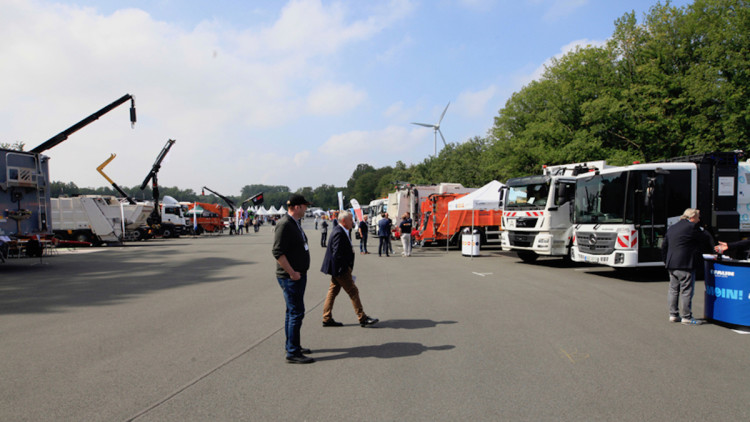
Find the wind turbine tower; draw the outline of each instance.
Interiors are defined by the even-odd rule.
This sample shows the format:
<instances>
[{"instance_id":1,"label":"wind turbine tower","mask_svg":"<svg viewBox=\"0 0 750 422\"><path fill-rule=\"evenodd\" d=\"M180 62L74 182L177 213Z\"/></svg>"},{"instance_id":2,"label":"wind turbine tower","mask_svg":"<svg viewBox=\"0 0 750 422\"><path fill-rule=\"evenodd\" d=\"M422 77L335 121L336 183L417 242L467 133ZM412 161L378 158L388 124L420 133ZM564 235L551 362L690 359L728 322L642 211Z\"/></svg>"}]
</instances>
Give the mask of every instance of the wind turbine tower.
<instances>
[{"instance_id":1,"label":"wind turbine tower","mask_svg":"<svg viewBox=\"0 0 750 422\"><path fill-rule=\"evenodd\" d=\"M444 146L448 146L440 129L440 125L443 119L450 104L450 101L446 106L440 117L440 118L436 124L431 124L412 122L413 124L425 127L433 128L434 132L434 155L436 158L437 152L437 134L439 133L444 144Z\"/></svg>"}]
</instances>

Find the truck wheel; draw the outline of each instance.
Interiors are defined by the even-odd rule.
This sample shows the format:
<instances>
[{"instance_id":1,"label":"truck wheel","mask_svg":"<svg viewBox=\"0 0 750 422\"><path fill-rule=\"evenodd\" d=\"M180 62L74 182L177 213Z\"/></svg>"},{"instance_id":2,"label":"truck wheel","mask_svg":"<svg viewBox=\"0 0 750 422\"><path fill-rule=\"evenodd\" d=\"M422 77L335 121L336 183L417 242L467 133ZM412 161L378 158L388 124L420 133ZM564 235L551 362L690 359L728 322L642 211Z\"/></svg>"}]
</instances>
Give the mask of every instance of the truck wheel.
<instances>
[{"instance_id":1,"label":"truck wheel","mask_svg":"<svg viewBox=\"0 0 750 422\"><path fill-rule=\"evenodd\" d=\"M169 227L165 227L162 232L162 237L165 238L169 238L173 237L173 229Z\"/></svg>"},{"instance_id":2,"label":"truck wheel","mask_svg":"<svg viewBox=\"0 0 750 422\"><path fill-rule=\"evenodd\" d=\"M536 261L539 255L532 251L518 251L517 254L519 258L523 261L527 263L532 263Z\"/></svg>"},{"instance_id":3,"label":"truck wheel","mask_svg":"<svg viewBox=\"0 0 750 422\"><path fill-rule=\"evenodd\" d=\"M91 242L90 236L88 234L81 232L75 235L75 240L79 242Z\"/></svg>"},{"instance_id":4,"label":"truck wheel","mask_svg":"<svg viewBox=\"0 0 750 422\"><path fill-rule=\"evenodd\" d=\"M573 264L572 255L572 247L569 247L568 250L567 254L566 254L562 257L564 265L569 266Z\"/></svg>"}]
</instances>

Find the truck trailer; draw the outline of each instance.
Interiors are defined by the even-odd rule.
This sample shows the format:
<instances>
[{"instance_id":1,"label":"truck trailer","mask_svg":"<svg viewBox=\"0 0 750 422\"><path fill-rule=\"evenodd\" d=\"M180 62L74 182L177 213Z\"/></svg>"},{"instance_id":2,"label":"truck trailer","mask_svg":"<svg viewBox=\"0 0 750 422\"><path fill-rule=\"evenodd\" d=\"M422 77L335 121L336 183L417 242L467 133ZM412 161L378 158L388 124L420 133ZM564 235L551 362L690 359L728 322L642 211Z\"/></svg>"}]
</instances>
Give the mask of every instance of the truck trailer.
<instances>
[{"instance_id":1,"label":"truck trailer","mask_svg":"<svg viewBox=\"0 0 750 422\"><path fill-rule=\"evenodd\" d=\"M573 248L571 254L572 261L593 263L615 267L663 266L661 247L667 229L676 222L687 208L699 208L701 217L700 223L717 240L729 242L750 236L750 194L747 183L750 164L742 161L745 154L741 151L728 152L715 152L674 158L666 161L612 168L579 175L576 181Z\"/></svg>"}]
</instances>

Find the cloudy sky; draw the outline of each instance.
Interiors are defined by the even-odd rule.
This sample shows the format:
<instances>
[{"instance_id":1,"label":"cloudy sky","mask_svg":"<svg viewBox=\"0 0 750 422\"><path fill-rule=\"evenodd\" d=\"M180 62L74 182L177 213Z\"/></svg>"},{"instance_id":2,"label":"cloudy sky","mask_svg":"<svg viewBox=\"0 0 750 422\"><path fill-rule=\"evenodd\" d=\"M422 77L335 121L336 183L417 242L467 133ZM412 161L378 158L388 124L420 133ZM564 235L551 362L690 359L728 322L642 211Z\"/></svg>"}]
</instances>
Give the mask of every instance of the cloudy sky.
<instances>
[{"instance_id":1,"label":"cloudy sky","mask_svg":"<svg viewBox=\"0 0 750 422\"><path fill-rule=\"evenodd\" d=\"M139 121L131 130L126 103L48 151L52 180L87 186L107 186L95 168L113 153L118 155L106 171L121 186L139 185L168 139L177 140L158 175L162 185L198 190L205 185L224 194L237 195L243 185L258 183L286 185L293 189L324 184L343 186L359 162L381 167L397 162L418 163L433 153L433 131L410 122L435 123L449 101L450 105L440 128L449 143L487 134L497 113L512 93L539 76L545 63L578 45L601 44L612 34L615 19L634 9L640 19L657 0L419 0L347 1L305 0L280 1L170 0L89 0L54 1L0 0L0 142L24 141L29 150L125 94L135 95ZM679 7L688 1L673 1Z\"/></svg>"}]
</instances>

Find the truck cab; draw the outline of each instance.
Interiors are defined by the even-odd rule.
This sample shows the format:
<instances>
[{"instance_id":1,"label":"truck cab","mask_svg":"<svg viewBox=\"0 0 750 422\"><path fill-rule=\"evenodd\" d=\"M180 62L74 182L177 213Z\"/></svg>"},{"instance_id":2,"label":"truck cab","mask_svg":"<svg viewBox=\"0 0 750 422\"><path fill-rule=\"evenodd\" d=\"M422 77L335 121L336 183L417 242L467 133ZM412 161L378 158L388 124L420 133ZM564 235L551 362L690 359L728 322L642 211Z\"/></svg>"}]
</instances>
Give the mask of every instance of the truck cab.
<instances>
[{"instance_id":1,"label":"truck cab","mask_svg":"<svg viewBox=\"0 0 750 422\"><path fill-rule=\"evenodd\" d=\"M544 167L542 175L521 177L508 180L503 210L503 231L501 235L502 250L515 251L524 262L533 262L540 256L558 256L568 259L572 242L573 226L573 216L576 175L593 170L607 167L604 161L590 162Z\"/></svg>"}]
</instances>

